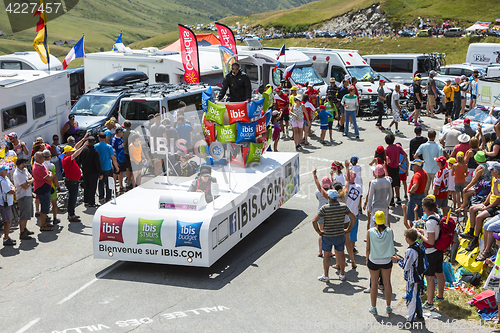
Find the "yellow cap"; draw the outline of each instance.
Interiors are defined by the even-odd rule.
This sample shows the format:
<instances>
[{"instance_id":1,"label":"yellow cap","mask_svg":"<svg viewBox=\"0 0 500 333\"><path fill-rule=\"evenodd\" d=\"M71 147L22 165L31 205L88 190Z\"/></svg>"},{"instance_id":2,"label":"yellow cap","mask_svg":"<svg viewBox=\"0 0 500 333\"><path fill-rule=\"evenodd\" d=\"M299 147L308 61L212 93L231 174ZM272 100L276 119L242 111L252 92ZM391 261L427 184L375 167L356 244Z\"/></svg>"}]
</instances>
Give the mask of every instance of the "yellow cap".
<instances>
[{"instance_id":1,"label":"yellow cap","mask_svg":"<svg viewBox=\"0 0 500 333\"><path fill-rule=\"evenodd\" d=\"M464 157L464 153L461 151L457 153L457 157L460 156Z\"/></svg>"},{"instance_id":2,"label":"yellow cap","mask_svg":"<svg viewBox=\"0 0 500 333\"><path fill-rule=\"evenodd\" d=\"M382 211L377 211L374 216L374 219L377 225L384 225L386 221L385 217L385 213Z\"/></svg>"},{"instance_id":3,"label":"yellow cap","mask_svg":"<svg viewBox=\"0 0 500 333\"><path fill-rule=\"evenodd\" d=\"M298 87L294 86L290 88L290 90L295 91L298 89L296 88Z\"/></svg>"},{"instance_id":4,"label":"yellow cap","mask_svg":"<svg viewBox=\"0 0 500 333\"><path fill-rule=\"evenodd\" d=\"M67 144L64 148L64 153L71 152L71 151L75 151L75 150L72 146L68 145Z\"/></svg>"},{"instance_id":5,"label":"yellow cap","mask_svg":"<svg viewBox=\"0 0 500 333\"><path fill-rule=\"evenodd\" d=\"M447 163L448 162L450 164L455 164L457 162L455 158L451 157L453 158L448 159Z\"/></svg>"},{"instance_id":6,"label":"yellow cap","mask_svg":"<svg viewBox=\"0 0 500 333\"><path fill-rule=\"evenodd\" d=\"M427 197L431 198L435 201L436 201L436 197L432 194L428 195Z\"/></svg>"},{"instance_id":7,"label":"yellow cap","mask_svg":"<svg viewBox=\"0 0 500 333\"><path fill-rule=\"evenodd\" d=\"M414 78L414 81L421 80L421 78L417 76Z\"/></svg>"}]
</instances>

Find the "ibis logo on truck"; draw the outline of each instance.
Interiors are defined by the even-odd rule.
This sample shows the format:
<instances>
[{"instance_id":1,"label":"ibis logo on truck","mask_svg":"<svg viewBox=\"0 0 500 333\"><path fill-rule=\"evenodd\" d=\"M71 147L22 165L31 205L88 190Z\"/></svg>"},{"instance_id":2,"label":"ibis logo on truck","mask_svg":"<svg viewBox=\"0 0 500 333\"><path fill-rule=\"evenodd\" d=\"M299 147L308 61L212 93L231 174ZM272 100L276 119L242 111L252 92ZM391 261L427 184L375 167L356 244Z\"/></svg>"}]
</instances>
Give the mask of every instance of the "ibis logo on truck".
<instances>
[{"instance_id":1,"label":"ibis logo on truck","mask_svg":"<svg viewBox=\"0 0 500 333\"><path fill-rule=\"evenodd\" d=\"M138 237L137 244L154 244L162 246L161 237L161 233L160 233L163 220L150 220L139 218L138 221Z\"/></svg>"},{"instance_id":2,"label":"ibis logo on truck","mask_svg":"<svg viewBox=\"0 0 500 333\"><path fill-rule=\"evenodd\" d=\"M200 231L202 222L192 223L177 221L177 228L176 247L184 246L193 247L201 249L200 240Z\"/></svg>"},{"instance_id":3,"label":"ibis logo on truck","mask_svg":"<svg viewBox=\"0 0 500 333\"><path fill-rule=\"evenodd\" d=\"M100 236L99 241L113 241L121 243L124 243L122 231L123 231L123 224L125 217L114 218L112 217L101 216L100 227Z\"/></svg>"}]
</instances>

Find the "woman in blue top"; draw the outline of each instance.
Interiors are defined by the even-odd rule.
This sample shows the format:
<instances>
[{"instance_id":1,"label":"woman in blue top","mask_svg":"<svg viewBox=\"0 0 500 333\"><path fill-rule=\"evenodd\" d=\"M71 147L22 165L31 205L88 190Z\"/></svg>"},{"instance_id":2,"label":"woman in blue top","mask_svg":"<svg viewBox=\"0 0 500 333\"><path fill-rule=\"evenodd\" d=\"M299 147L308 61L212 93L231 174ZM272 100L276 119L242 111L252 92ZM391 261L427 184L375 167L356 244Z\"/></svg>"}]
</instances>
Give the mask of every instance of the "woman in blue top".
<instances>
[{"instance_id":1,"label":"woman in blue top","mask_svg":"<svg viewBox=\"0 0 500 333\"><path fill-rule=\"evenodd\" d=\"M374 215L376 226L371 228L367 232L366 263L370 273L370 290L371 306L368 311L373 314L377 314L376 303L378 292L377 286L380 274L382 277L386 302L386 313L389 314L392 312L391 301L392 297L391 274L393 263L391 257L395 254L394 239L393 231L385 225L385 215L383 211L377 211Z\"/></svg>"}]
</instances>

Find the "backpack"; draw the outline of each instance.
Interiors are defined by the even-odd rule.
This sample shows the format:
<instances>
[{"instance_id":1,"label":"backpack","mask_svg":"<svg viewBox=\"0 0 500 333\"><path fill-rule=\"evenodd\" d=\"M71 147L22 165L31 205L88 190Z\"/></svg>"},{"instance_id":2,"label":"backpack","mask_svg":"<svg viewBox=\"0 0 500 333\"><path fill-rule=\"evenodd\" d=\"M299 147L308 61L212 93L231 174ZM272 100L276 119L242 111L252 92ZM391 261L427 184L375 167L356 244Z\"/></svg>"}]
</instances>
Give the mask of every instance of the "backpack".
<instances>
[{"instance_id":1,"label":"backpack","mask_svg":"<svg viewBox=\"0 0 500 333\"><path fill-rule=\"evenodd\" d=\"M466 273L464 274L463 274L460 280L461 281L468 283L470 283L472 286L477 287L480 285L481 275L480 273Z\"/></svg>"},{"instance_id":2,"label":"backpack","mask_svg":"<svg viewBox=\"0 0 500 333\"><path fill-rule=\"evenodd\" d=\"M391 108L392 98L392 91L388 93L385 96L385 101L386 107Z\"/></svg>"},{"instance_id":3,"label":"backpack","mask_svg":"<svg viewBox=\"0 0 500 333\"><path fill-rule=\"evenodd\" d=\"M416 243L411 246L410 247L418 253L417 266L415 267L414 265L414 278L415 282L419 282L423 280L423 275L428 268L429 264L425 252L422 248L418 243Z\"/></svg>"},{"instance_id":4,"label":"backpack","mask_svg":"<svg viewBox=\"0 0 500 333\"><path fill-rule=\"evenodd\" d=\"M454 235L455 233L456 225L455 221L450 217L447 224L446 221L447 217L444 216L438 221L437 217L431 216L428 218L432 219L438 223L440 227L440 233L438 237L435 241L434 245L431 245L424 243L425 248L430 248L434 247L436 249L441 251L445 251L449 249L449 248L453 242Z\"/></svg>"}]
</instances>

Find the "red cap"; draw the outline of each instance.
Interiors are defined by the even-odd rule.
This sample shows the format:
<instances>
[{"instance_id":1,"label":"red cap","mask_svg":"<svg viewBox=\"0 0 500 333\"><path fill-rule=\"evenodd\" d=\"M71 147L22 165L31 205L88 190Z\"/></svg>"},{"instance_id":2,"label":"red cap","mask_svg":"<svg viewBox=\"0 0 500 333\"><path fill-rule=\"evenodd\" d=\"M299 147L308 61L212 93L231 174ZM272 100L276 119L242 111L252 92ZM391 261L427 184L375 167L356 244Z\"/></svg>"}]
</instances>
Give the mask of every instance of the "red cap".
<instances>
[{"instance_id":1,"label":"red cap","mask_svg":"<svg viewBox=\"0 0 500 333\"><path fill-rule=\"evenodd\" d=\"M324 105L320 105L319 108L320 109L325 109L325 106Z\"/></svg>"},{"instance_id":2,"label":"red cap","mask_svg":"<svg viewBox=\"0 0 500 333\"><path fill-rule=\"evenodd\" d=\"M435 158L435 161L442 163L444 165L446 165L447 159L443 156L439 156L441 157Z\"/></svg>"},{"instance_id":3,"label":"red cap","mask_svg":"<svg viewBox=\"0 0 500 333\"><path fill-rule=\"evenodd\" d=\"M381 145L377 147L376 151L377 153L381 153L385 151L383 150L385 150L383 146L382 147Z\"/></svg>"},{"instance_id":4,"label":"red cap","mask_svg":"<svg viewBox=\"0 0 500 333\"><path fill-rule=\"evenodd\" d=\"M277 86L275 90L277 91L281 91L282 90L281 86L278 86L278 88Z\"/></svg>"},{"instance_id":5,"label":"red cap","mask_svg":"<svg viewBox=\"0 0 500 333\"><path fill-rule=\"evenodd\" d=\"M470 124L470 122L471 122L469 118L465 118L464 120L464 124Z\"/></svg>"},{"instance_id":6,"label":"red cap","mask_svg":"<svg viewBox=\"0 0 500 333\"><path fill-rule=\"evenodd\" d=\"M387 82L383 79L380 79L379 81L380 83L384 83Z\"/></svg>"},{"instance_id":7,"label":"red cap","mask_svg":"<svg viewBox=\"0 0 500 333\"><path fill-rule=\"evenodd\" d=\"M339 166L334 162L332 162L331 167L331 168L335 169L339 169Z\"/></svg>"}]
</instances>

